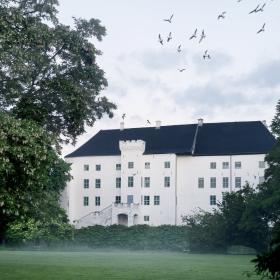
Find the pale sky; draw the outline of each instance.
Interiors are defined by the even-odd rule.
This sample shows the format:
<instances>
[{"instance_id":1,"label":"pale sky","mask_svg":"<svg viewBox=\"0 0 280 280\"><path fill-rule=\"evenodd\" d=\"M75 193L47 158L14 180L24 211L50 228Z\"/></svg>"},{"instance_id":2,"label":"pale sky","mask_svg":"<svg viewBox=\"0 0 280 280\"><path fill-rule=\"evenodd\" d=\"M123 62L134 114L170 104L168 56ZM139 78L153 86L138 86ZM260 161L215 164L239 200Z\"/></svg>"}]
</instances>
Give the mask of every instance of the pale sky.
<instances>
[{"instance_id":1,"label":"pale sky","mask_svg":"<svg viewBox=\"0 0 280 280\"><path fill-rule=\"evenodd\" d=\"M79 137L75 147L69 145L63 149L63 154L69 153L84 143L100 130L119 128L122 114L126 112L125 127L139 127L148 126L147 119L154 125L156 120L161 120L163 125L196 123L201 116L205 122L214 122L260 120L266 120L270 123L274 115L277 101L280 97L280 0L268 0L264 2L253 0L210 0L78 0L60 0L59 17L62 23L73 26L72 17L91 18L98 18L107 29L107 33L102 42L92 41L104 54L98 58L98 64L105 71L109 86L102 94L106 96L118 106L113 119L104 118L96 122L95 127L87 129L87 133ZM206 38L199 44L198 39L188 40L196 28L198 28L198 38L204 28ZM248 14L258 5L266 2L263 12ZM204 61L202 57L206 49L212 58ZM217 16L226 10L225 19L217 20ZM159 32L165 41L162 47L158 41ZM174 14L172 23L164 22L163 18L168 18ZM171 31L173 39L168 44L165 40ZM257 33L265 22L265 32ZM182 45L182 53L177 52L178 45ZM178 68L186 68L185 72L179 73Z\"/></svg>"}]
</instances>

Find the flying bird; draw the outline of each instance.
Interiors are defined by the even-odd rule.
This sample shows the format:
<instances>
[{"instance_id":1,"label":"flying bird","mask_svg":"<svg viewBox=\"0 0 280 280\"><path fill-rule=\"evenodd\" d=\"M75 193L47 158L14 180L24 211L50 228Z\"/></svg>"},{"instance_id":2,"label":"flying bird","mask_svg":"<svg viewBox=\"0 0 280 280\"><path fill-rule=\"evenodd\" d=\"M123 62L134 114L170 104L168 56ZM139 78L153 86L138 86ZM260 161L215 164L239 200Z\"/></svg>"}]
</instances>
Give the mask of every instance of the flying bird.
<instances>
[{"instance_id":1,"label":"flying bird","mask_svg":"<svg viewBox=\"0 0 280 280\"><path fill-rule=\"evenodd\" d=\"M224 19L226 14L226 11L222 12L222 13L218 15L217 19L220 20L220 19Z\"/></svg>"},{"instance_id":2,"label":"flying bird","mask_svg":"<svg viewBox=\"0 0 280 280\"><path fill-rule=\"evenodd\" d=\"M177 71L182 72L186 70L186 68L177 69L179 70Z\"/></svg>"},{"instance_id":3,"label":"flying bird","mask_svg":"<svg viewBox=\"0 0 280 280\"><path fill-rule=\"evenodd\" d=\"M204 38L205 40L206 36L204 30L202 30L202 33L200 37L199 43L201 43Z\"/></svg>"},{"instance_id":4,"label":"flying bird","mask_svg":"<svg viewBox=\"0 0 280 280\"><path fill-rule=\"evenodd\" d=\"M148 119L147 122L148 124L152 124L151 123Z\"/></svg>"},{"instance_id":5,"label":"flying bird","mask_svg":"<svg viewBox=\"0 0 280 280\"><path fill-rule=\"evenodd\" d=\"M172 19L174 15L172 14L169 19L164 19L162 20L170 23L172 22Z\"/></svg>"},{"instance_id":6,"label":"flying bird","mask_svg":"<svg viewBox=\"0 0 280 280\"><path fill-rule=\"evenodd\" d=\"M256 13L257 13L260 5L257 5L257 7L251 11L250 10L249 14Z\"/></svg>"},{"instance_id":7,"label":"flying bird","mask_svg":"<svg viewBox=\"0 0 280 280\"><path fill-rule=\"evenodd\" d=\"M210 54L209 54L207 49L204 53L203 57L204 61L207 57L207 59L211 59Z\"/></svg>"},{"instance_id":8,"label":"flying bird","mask_svg":"<svg viewBox=\"0 0 280 280\"><path fill-rule=\"evenodd\" d=\"M197 28L196 28L194 33L193 33L189 39L190 40L191 40L197 37Z\"/></svg>"},{"instance_id":9,"label":"flying bird","mask_svg":"<svg viewBox=\"0 0 280 280\"><path fill-rule=\"evenodd\" d=\"M158 36L160 44L163 45L163 40L160 34L158 35L160 36Z\"/></svg>"},{"instance_id":10,"label":"flying bird","mask_svg":"<svg viewBox=\"0 0 280 280\"><path fill-rule=\"evenodd\" d=\"M125 112L122 116L123 121L124 120L126 116Z\"/></svg>"},{"instance_id":11,"label":"flying bird","mask_svg":"<svg viewBox=\"0 0 280 280\"><path fill-rule=\"evenodd\" d=\"M177 51L179 54L182 50L181 49L181 45L179 45L177 49Z\"/></svg>"},{"instance_id":12,"label":"flying bird","mask_svg":"<svg viewBox=\"0 0 280 280\"><path fill-rule=\"evenodd\" d=\"M257 34L258 34L265 31L265 23L264 23L261 29L258 30Z\"/></svg>"},{"instance_id":13,"label":"flying bird","mask_svg":"<svg viewBox=\"0 0 280 280\"><path fill-rule=\"evenodd\" d=\"M264 3L261 8L260 8L255 12L263 12L264 10L265 5L266 7L266 3Z\"/></svg>"},{"instance_id":14,"label":"flying bird","mask_svg":"<svg viewBox=\"0 0 280 280\"><path fill-rule=\"evenodd\" d=\"M170 32L168 36L167 41L168 43L172 38L172 33Z\"/></svg>"}]
</instances>

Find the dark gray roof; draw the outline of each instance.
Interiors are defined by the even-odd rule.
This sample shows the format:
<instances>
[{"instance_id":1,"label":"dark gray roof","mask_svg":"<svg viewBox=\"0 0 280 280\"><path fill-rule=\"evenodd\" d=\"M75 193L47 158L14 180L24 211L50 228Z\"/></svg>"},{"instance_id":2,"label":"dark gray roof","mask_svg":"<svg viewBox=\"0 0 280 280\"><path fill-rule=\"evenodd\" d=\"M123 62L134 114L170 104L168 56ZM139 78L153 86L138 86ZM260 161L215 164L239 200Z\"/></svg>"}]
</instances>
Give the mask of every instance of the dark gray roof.
<instances>
[{"instance_id":1,"label":"dark gray roof","mask_svg":"<svg viewBox=\"0 0 280 280\"><path fill-rule=\"evenodd\" d=\"M101 130L93 137L78 149L66 156L67 157L97 156L116 155L120 155L119 144L119 140L142 140L146 142L145 154L161 154L172 153L184 155L192 155L196 156L207 155L263 154L266 154L271 148L275 142L275 139L261 121L252 121L248 122L205 123L199 127L195 124L165 126L161 126L159 130L154 127L138 128L133 128L121 130L117 129L111 130Z\"/></svg>"}]
</instances>

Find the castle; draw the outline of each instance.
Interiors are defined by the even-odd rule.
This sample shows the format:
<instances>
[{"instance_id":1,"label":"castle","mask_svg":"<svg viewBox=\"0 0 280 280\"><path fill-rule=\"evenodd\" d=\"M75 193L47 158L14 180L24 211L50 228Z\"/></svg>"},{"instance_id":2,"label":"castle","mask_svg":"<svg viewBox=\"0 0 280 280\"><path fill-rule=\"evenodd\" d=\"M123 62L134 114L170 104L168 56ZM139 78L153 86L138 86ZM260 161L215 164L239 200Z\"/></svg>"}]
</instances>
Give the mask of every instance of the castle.
<instances>
[{"instance_id":1,"label":"castle","mask_svg":"<svg viewBox=\"0 0 280 280\"><path fill-rule=\"evenodd\" d=\"M224 193L238 190L247 182L255 186L264 181L265 155L276 141L267 128L265 123L260 121L213 123L205 123L200 118L197 124L162 126L158 120L155 127L133 128L125 129L122 122L120 129L108 130L101 130L86 143L72 153L66 156L66 160L71 164L73 178L69 183L63 197L63 204L68 214L70 222L78 228L98 224L102 225L121 224L125 225L146 224L153 226L166 224L175 225L182 225L182 216L193 213L196 209L210 210L222 201Z\"/></svg>"}]
</instances>

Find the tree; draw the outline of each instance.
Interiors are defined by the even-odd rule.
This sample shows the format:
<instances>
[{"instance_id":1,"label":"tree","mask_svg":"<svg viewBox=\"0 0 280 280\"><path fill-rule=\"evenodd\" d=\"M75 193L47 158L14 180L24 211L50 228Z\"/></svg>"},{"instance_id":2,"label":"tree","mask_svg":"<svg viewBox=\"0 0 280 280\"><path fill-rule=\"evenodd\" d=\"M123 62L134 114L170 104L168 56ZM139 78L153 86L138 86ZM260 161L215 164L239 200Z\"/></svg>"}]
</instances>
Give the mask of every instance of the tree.
<instances>
[{"instance_id":1,"label":"tree","mask_svg":"<svg viewBox=\"0 0 280 280\"><path fill-rule=\"evenodd\" d=\"M0 0L0 109L10 112L18 119L28 119L34 121L56 137L58 141L74 142L78 136L85 132L85 125L92 126L96 120L101 118L105 114L113 116L112 110L116 108L114 104L108 101L106 97L100 96L100 92L107 86L107 81L104 76L104 72L96 62L96 57L102 53L89 40L93 37L101 41L107 30L101 25L99 20L95 19L86 20L74 18L74 28L58 23L57 14L58 0Z\"/></svg>"},{"instance_id":2,"label":"tree","mask_svg":"<svg viewBox=\"0 0 280 280\"><path fill-rule=\"evenodd\" d=\"M259 251L263 250L268 245L268 234L269 228L267 222L263 219L262 212L258 210L257 206L255 203L257 194L256 190L247 184L241 190L234 192L229 192L224 195L223 200L212 212L200 211L196 214L184 217L183 220L188 226L190 247L192 251L225 251L229 247L235 245L240 245L253 248Z\"/></svg>"},{"instance_id":3,"label":"tree","mask_svg":"<svg viewBox=\"0 0 280 280\"><path fill-rule=\"evenodd\" d=\"M262 254L258 255L254 261L256 264L256 271L260 274L276 279L280 279L280 268L279 264L280 260L280 101L279 99L276 109L276 113L271 126L272 131L276 138L276 144L266 157L266 161L268 164L265 174L265 181L259 188L258 199L256 202L263 213L263 218L271 228L271 239L269 249Z\"/></svg>"},{"instance_id":4,"label":"tree","mask_svg":"<svg viewBox=\"0 0 280 280\"><path fill-rule=\"evenodd\" d=\"M213 213L207 212L200 209L199 211L194 214L183 217L183 221L187 226L187 233L189 245L190 250L194 252L221 252L225 251L226 245L226 236L224 224L224 220L220 212L216 210L213 211Z\"/></svg>"},{"instance_id":5,"label":"tree","mask_svg":"<svg viewBox=\"0 0 280 280\"><path fill-rule=\"evenodd\" d=\"M33 121L16 119L8 114L0 112L0 239L3 239L9 224L16 222L25 221L31 218L44 222L52 220L54 216L57 221L66 222L67 220L65 212L60 208L58 203L61 191L65 188L67 181L71 178L69 172L70 166L59 158L53 147L54 141L48 134Z\"/></svg>"}]
</instances>

